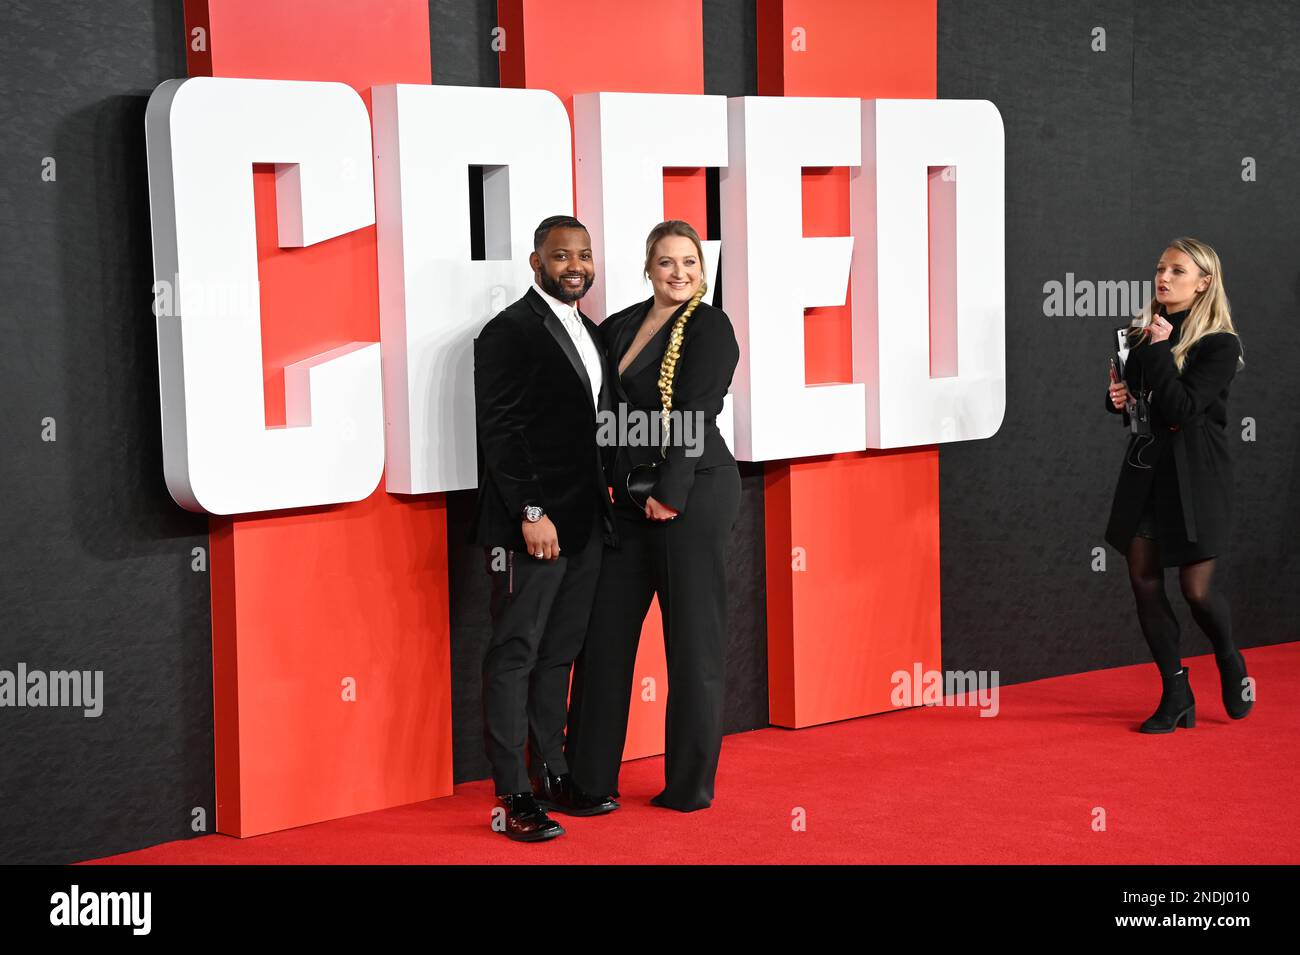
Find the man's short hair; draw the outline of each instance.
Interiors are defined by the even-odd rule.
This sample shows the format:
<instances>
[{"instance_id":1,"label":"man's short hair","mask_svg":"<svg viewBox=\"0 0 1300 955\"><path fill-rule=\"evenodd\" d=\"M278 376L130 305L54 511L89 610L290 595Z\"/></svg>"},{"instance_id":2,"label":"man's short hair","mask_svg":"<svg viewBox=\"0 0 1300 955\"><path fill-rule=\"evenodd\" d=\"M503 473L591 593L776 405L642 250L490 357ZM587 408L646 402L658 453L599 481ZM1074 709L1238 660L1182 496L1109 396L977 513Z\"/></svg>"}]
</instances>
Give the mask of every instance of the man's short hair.
<instances>
[{"instance_id":1,"label":"man's short hair","mask_svg":"<svg viewBox=\"0 0 1300 955\"><path fill-rule=\"evenodd\" d=\"M544 219L537 227L534 233L534 251L539 252L547 236L554 228L575 228L587 231L585 226L576 218L570 215L556 215Z\"/></svg>"}]
</instances>

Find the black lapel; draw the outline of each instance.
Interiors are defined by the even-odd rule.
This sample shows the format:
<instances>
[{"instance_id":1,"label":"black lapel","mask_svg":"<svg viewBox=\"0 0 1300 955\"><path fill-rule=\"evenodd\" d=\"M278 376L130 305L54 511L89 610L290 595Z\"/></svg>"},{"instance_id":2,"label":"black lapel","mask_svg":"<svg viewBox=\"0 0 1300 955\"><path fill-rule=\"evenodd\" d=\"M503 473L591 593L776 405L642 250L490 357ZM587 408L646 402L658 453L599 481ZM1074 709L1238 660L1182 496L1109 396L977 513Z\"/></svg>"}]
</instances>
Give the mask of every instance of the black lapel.
<instances>
[{"instance_id":1,"label":"black lapel","mask_svg":"<svg viewBox=\"0 0 1300 955\"><path fill-rule=\"evenodd\" d=\"M611 356L616 368L631 341L632 337L644 318L653 299L653 298L639 304L636 310L626 316L613 347Z\"/></svg>"},{"instance_id":2,"label":"black lapel","mask_svg":"<svg viewBox=\"0 0 1300 955\"><path fill-rule=\"evenodd\" d=\"M531 286L526 296L534 308L542 317L544 326L561 348L580 379L587 398L592 399L592 386L584 364L575 344L561 321L546 302Z\"/></svg>"},{"instance_id":3,"label":"black lapel","mask_svg":"<svg viewBox=\"0 0 1300 955\"><path fill-rule=\"evenodd\" d=\"M624 402L630 401L625 389L618 367L626 350L640 325L650 305L654 301L652 297L626 316L612 345L607 363L617 392Z\"/></svg>"}]
</instances>

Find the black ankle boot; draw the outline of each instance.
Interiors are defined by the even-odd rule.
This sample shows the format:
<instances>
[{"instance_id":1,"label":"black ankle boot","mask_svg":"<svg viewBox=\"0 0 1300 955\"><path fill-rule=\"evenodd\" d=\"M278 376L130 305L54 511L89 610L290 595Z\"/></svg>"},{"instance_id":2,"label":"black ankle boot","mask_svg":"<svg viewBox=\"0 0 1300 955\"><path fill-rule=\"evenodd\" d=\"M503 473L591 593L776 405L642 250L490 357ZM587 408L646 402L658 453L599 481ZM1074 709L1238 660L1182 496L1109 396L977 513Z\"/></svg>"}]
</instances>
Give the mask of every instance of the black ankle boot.
<instances>
[{"instance_id":1,"label":"black ankle boot","mask_svg":"<svg viewBox=\"0 0 1300 955\"><path fill-rule=\"evenodd\" d=\"M1251 688L1250 699L1245 698L1247 693L1246 680L1248 676L1244 659L1240 651L1236 651L1227 658L1216 658L1221 678L1222 696L1225 709L1232 719L1240 719L1246 716L1253 706L1253 687Z\"/></svg>"},{"instance_id":2,"label":"black ankle boot","mask_svg":"<svg viewBox=\"0 0 1300 955\"><path fill-rule=\"evenodd\" d=\"M1189 684L1188 670L1185 666L1172 676L1167 677L1162 674L1163 689L1159 705L1155 713L1140 726L1140 732L1154 734L1172 733L1179 724L1188 729L1195 727L1194 698Z\"/></svg>"}]
</instances>

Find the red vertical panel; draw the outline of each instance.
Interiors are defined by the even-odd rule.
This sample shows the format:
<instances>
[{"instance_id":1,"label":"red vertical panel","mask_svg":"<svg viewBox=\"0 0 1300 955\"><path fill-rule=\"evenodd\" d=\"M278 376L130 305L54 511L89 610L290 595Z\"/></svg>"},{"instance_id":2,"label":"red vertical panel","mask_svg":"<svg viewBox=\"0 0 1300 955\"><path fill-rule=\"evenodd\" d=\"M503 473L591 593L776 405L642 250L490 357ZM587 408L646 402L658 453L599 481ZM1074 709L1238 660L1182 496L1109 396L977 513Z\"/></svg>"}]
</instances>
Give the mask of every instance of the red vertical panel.
<instances>
[{"instance_id":1,"label":"red vertical panel","mask_svg":"<svg viewBox=\"0 0 1300 955\"><path fill-rule=\"evenodd\" d=\"M501 59L502 84L552 90L562 99L572 118L574 93L590 92L703 93L703 25L701 0L666 0L653 4L578 2L571 0L498 0L498 21L508 29ZM662 753L667 680L660 615L656 602L648 614L639 649L624 758L633 758ZM704 170L672 170L665 180L665 216L691 221L704 236L707 212ZM642 684L647 678L655 680L654 700L642 699Z\"/></svg>"},{"instance_id":2,"label":"red vertical panel","mask_svg":"<svg viewBox=\"0 0 1300 955\"><path fill-rule=\"evenodd\" d=\"M211 541L218 831L246 836L451 793L450 670L446 524L444 498L400 499L384 492L382 483L373 496L355 504L211 520ZM428 9L421 0L188 0L186 10L190 70L218 76L345 81L369 99L368 87L391 82L430 83ZM274 191L268 170L250 171L256 203L268 424L284 423L283 368L287 363L349 341L379 340L375 233L372 227L301 249L280 249L276 241ZM206 54L192 50L194 26L206 29ZM355 701L344 700L344 686L355 684Z\"/></svg>"},{"instance_id":3,"label":"red vertical panel","mask_svg":"<svg viewBox=\"0 0 1300 955\"><path fill-rule=\"evenodd\" d=\"M783 96L857 96L865 98L934 98L937 94L937 3L933 0L777 0L783 21ZM771 18L759 23L759 46L767 42L763 31L773 26Z\"/></svg>"},{"instance_id":4,"label":"red vertical panel","mask_svg":"<svg viewBox=\"0 0 1300 955\"><path fill-rule=\"evenodd\" d=\"M213 648L214 726L214 769L216 792L216 830L235 835L240 834L241 804L239 729L238 661L235 624L236 606L232 532L233 524L230 520L214 519L210 521L209 563Z\"/></svg>"},{"instance_id":5,"label":"red vertical panel","mask_svg":"<svg viewBox=\"0 0 1300 955\"><path fill-rule=\"evenodd\" d=\"M890 674L920 661L926 669L940 666L938 449L840 455L776 465L769 469L765 510L769 599L769 703L772 723L797 727L889 710ZM934 0L758 0L759 83L761 95L932 98L936 91L936 5ZM805 322L808 382L851 380L849 308L810 310ZM804 175L805 235L848 235L848 191L846 170L813 170Z\"/></svg>"},{"instance_id":6,"label":"red vertical panel","mask_svg":"<svg viewBox=\"0 0 1300 955\"><path fill-rule=\"evenodd\" d=\"M853 377L851 318L851 293L846 293L845 305L809 308L805 310L805 379L808 384L851 382ZM808 237L851 235L849 211L849 170L845 167L805 169L803 180L803 233Z\"/></svg>"}]
</instances>

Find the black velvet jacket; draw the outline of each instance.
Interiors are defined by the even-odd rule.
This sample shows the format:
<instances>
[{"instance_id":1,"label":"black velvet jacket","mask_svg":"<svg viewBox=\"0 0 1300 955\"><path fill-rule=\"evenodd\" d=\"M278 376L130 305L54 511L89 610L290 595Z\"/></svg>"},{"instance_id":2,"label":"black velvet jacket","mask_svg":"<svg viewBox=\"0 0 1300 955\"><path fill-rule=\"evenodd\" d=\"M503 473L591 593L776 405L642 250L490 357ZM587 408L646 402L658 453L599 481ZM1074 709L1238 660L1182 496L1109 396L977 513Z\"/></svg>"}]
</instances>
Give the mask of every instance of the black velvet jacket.
<instances>
[{"instance_id":1,"label":"black velvet jacket","mask_svg":"<svg viewBox=\"0 0 1300 955\"><path fill-rule=\"evenodd\" d=\"M586 544L599 516L602 526L594 529L612 544L612 513L597 438L597 405L593 405L590 380L574 342L544 299L532 288L521 298L489 321L474 341L475 414L478 443L479 494L470 542L491 547L525 550L521 527L525 505L541 506L555 524L561 549L574 551ZM600 329L583 314L582 321L601 352ZM605 374L598 405L610 407L610 377Z\"/></svg>"},{"instance_id":2,"label":"black velvet jacket","mask_svg":"<svg viewBox=\"0 0 1300 955\"><path fill-rule=\"evenodd\" d=\"M687 304L680 306L632 361L621 376L617 369L654 301L652 297L608 317L599 327L606 358L605 379L614 384L614 411L618 414L620 405L649 414L652 436L648 445L619 444L608 462L615 501L632 507L626 491L627 473L634 464L659 462L659 479L651 495L664 505L684 514L696 471L736 463L717 426L716 416L720 413L739 358L739 349L730 319L723 310L701 302L686 324L673 386L672 410L692 415L698 412L703 424L702 451L697 457L687 456L688 449L675 432L664 460L659 447L662 402L658 384L660 367L673 325ZM701 435L692 436L698 450Z\"/></svg>"}]
</instances>

